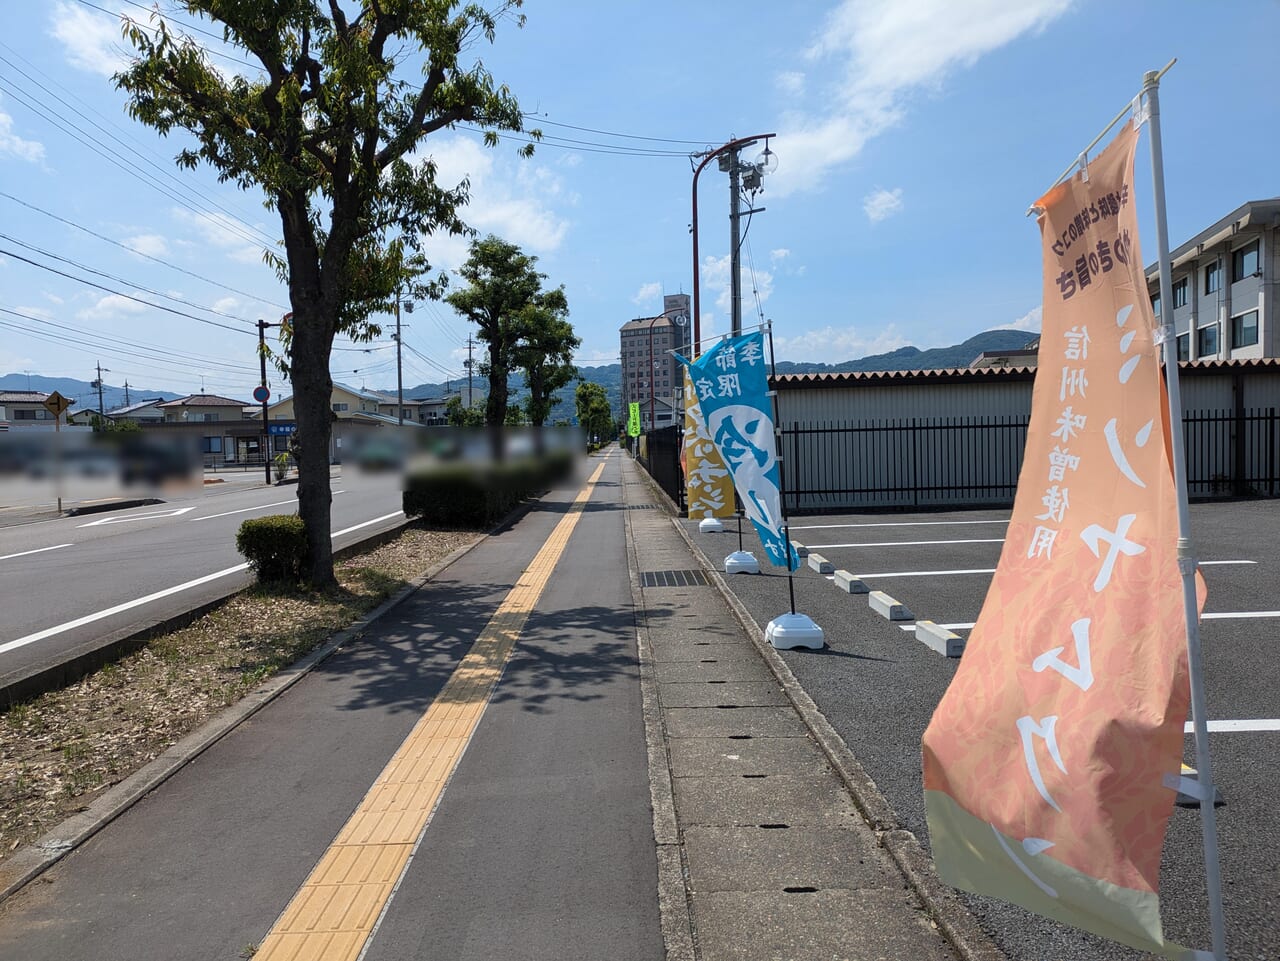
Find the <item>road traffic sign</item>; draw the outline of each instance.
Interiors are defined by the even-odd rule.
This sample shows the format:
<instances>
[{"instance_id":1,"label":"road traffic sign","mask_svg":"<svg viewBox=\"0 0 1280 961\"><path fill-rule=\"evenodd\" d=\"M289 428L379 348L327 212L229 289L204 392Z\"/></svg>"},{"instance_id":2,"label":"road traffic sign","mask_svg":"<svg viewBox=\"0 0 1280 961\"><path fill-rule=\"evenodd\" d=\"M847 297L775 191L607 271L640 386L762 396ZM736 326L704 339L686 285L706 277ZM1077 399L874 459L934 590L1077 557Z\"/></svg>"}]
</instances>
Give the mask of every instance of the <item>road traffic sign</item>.
<instances>
[{"instance_id":1,"label":"road traffic sign","mask_svg":"<svg viewBox=\"0 0 1280 961\"><path fill-rule=\"evenodd\" d=\"M266 403L270 397L270 391L268 387L264 386L258 386L253 391L252 395L254 400L259 403Z\"/></svg>"},{"instance_id":2,"label":"road traffic sign","mask_svg":"<svg viewBox=\"0 0 1280 961\"><path fill-rule=\"evenodd\" d=\"M58 392L54 390L43 402L43 406L53 414L56 418L66 411L71 405L71 401L63 396Z\"/></svg>"}]
</instances>

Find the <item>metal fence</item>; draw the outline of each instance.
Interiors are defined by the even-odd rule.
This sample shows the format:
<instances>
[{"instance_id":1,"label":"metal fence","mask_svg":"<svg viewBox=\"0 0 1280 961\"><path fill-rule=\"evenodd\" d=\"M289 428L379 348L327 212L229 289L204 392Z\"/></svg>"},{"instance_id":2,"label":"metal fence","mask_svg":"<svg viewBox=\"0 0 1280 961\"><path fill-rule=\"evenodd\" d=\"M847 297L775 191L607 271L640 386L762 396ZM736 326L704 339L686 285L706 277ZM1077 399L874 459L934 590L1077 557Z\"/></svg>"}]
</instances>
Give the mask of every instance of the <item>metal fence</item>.
<instances>
[{"instance_id":1,"label":"metal fence","mask_svg":"<svg viewBox=\"0 0 1280 961\"><path fill-rule=\"evenodd\" d=\"M677 425L648 431L645 433L647 456L639 459L642 464L658 484L672 499L683 512L684 506L684 481L679 461L681 438L681 430Z\"/></svg>"},{"instance_id":2,"label":"metal fence","mask_svg":"<svg viewBox=\"0 0 1280 961\"><path fill-rule=\"evenodd\" d=\"M874 422L792 423L779 431L784 474L786 507L791 514L848 509L909 509L1012 504L1022 463L1028 420L1026 414L990 417L913 418ZM1280 414L1273 408L1188 411L1183 420L1189 496L1199 499L1230 496L1280 497ZM649 432L643 465L674 501L682 504L683 486L679 463L679 430L673 427Z\"/></svg>"}]
</instances>

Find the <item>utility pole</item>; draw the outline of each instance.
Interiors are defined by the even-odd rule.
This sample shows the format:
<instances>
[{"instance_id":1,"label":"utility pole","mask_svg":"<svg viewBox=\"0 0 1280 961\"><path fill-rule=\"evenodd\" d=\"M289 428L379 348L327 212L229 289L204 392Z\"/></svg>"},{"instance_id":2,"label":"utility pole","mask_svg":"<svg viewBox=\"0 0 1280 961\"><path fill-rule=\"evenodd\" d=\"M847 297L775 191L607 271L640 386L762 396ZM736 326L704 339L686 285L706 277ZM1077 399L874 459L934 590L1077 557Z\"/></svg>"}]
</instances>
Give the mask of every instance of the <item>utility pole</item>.
<instances>
[{"instance_id":1,"label":"utility pole","mask_svg":"<svg viewBox=\"0 0 1280 961\"><path fill-rule=\"evenodd\" d=\"M127 380L124 382L125 398L125 405L126 407L130 405L130 386Z\"/></svg>"},{"instance_id":2,"label":"utility pole","mask_svg":"<svg viewBox=\"0 0 1280 961\"><path fill-rule=\"evenodd\" d=\"M396 296L395 309L396 331L395 338L396 346L397 382L397 412L398 426L403 427L404 420L403 415L402 359L401 333L400 293L397 289Z\"/></svg>"},{"instance_id":3,"label":"utility pole","mask_svg":"<svg viewBox=\"0 0 1280 961\"><path fill-rule=\"evenodd\" d=\"M740 234L740 148L735 147L722 159L722 163L727 160L730 189L730 227L731 335L736 338L742 334L741 303Z\"/></svg>"},{"instance_id":4,"label":"utility pole","mask_svg":"<svg viewBox=\"0 0 1280 961\"><path fill-rule=\"evenodd\" d=\"M472 393L472 378L473 366L472 351L474 344L473 337L469 334L467 343L468 353L468 358L466 363L467 371L467 405L468 411L472 406L473 402Z\"/></svg>"},{"instance_id":5,"label":"utility pole","mask_svg":"<svg viewBox=\"0 0 1280 961\"><path fill-rule=\"evenodd\" d=\"M98 394L98 411L100 420L104 419L103 385L102 376L104 370L101 366L100 361L96 366L97 374L97 378L91 386L96 387ZM105 372L111 372L108 368Z\"/></svg>"},{"instance_id":6,"label":"utility pole","mask_svg":"<svg viewBox=\"0 0 1280 961\"><path fill-rule=\"evenodd\" d=\"M265 394L262 403L262 419L263 425L261 442L264 462L265 483L271 485L271 461L269 456L270 442L268 419L268 401ZM279 325L267 323L260 318L257 322L259 341L260 371L260 386L267 389L266 362L267 351L265 341L265 333L267 328Z\"/></svg>"}]
</instances>

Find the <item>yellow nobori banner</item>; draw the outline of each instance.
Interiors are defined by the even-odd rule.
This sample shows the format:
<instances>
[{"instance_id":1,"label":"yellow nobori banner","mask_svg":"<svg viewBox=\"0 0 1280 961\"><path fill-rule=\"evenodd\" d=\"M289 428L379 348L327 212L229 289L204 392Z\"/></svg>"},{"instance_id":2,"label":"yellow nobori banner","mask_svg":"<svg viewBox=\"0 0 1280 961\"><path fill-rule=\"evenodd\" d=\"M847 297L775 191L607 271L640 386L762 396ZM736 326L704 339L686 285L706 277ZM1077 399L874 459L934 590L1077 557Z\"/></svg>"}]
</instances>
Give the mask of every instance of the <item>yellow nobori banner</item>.
<instances>
[{"instance_id":1,"label":"yellow nobori banner","mask_svg":"<svg viewBox=\"0 0 1280 961\"><path fill-rule=\"evenodd\" d=\"M697 402L697 395L686 366L683 371L684 381L684 431L681 461L685 476L687 503L687 515L692 518L729 517L734 515L734 503L732 478L708 432Z\"/></svg>"},{"instance_id":2,"label":"yellow nobori banner","mask_svg":"<svg viewBox=\"0 0 1280 961\"><path fill-rule=\"evenodd\" d=\"M959 887L998 897L1130 945L1178 958L1186 950L1164 941L1157 894L1161 849L1175 794L1164 777L1179 774L1189 697L1181 582L1177 559L1177 499L1167 449L1166 405L1153 317L1138 242L1131 173L1139 131L1129 124L1082 174L1054 188L1039 201L1044 263L1044 305L1038 370L1022 473L1000 562L958 671L923 737L924 784L932 850L941 878Z\"/></svg>"}]
</instances>

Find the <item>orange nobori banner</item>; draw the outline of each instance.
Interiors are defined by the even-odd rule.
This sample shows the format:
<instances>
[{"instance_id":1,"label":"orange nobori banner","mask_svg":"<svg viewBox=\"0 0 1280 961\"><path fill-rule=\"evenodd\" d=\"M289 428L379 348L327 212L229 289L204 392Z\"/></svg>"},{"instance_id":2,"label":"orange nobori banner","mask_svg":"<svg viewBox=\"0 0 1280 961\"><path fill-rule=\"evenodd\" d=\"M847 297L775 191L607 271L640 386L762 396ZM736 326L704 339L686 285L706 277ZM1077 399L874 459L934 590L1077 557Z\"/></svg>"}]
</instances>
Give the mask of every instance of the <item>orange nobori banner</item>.
<instances>
[{"instance_id":1,"label":"orange nobori banner","mask_svg":"<svg viewBox=\"0 0 1280 961\"><path fill-rule=\"evenodd\" d=\"M1044 305L1037 377L1022 470L1003 554L959 667L923 738L923 775L932 852L941 878L955 886L1000 898L1133 946L1179 958L1187 950L1163 940L1157 884L1163 840L1176 795L1165 779L1180 772L1189 699L1185 616L1177 553L1178 503L1169 457L1166 401L1154 320L1139 249L1132 177L1139 130L1127 123L1115 140L1080 173L1049 191L1038 203L1044 260Z\"/></svg>"}]
</instances>

